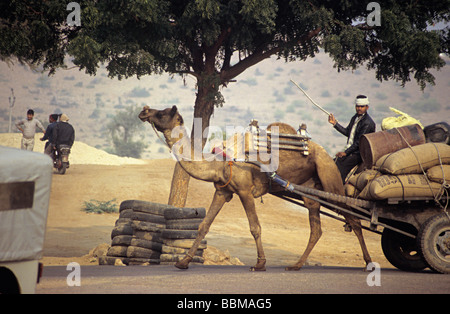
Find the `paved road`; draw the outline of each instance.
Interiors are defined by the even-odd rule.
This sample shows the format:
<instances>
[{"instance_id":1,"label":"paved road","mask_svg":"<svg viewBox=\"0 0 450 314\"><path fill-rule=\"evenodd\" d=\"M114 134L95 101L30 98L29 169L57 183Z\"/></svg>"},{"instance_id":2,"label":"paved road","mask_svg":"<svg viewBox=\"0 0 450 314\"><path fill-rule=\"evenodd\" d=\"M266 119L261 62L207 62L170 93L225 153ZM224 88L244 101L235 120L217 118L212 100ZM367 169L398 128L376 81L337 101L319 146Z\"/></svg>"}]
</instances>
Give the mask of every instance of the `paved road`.
<instances>
[{"instance_id":1,"label":"paved road","mask_svg":"<svg viewBox=\"0 0 450 314\"><path fill-rule=\"evenodd\" d=\"M37 286L36 293L41 294L64 293L71 294L113 293L118 294L221 294L300 294L304 293L317 294L337 293L388 294L404 293L409 294L423 293L428 294L450 294L450 275L437 274L427 271L420 273L410 273L392 269L379 269L379 272L363 272L360 268L305 266L300 272L286 272L283 267L268 267L266 272L250 272L248 266L215 266L193 265L187 270L183 271L169 265L157 265L155 266L129 266L125 267L109 266L82 266L78 269L61 266L48 266L44 268L43 278ZM71 285L79 280L80 286L68 286L67 277Z\"/></svg>"}]
</instances>

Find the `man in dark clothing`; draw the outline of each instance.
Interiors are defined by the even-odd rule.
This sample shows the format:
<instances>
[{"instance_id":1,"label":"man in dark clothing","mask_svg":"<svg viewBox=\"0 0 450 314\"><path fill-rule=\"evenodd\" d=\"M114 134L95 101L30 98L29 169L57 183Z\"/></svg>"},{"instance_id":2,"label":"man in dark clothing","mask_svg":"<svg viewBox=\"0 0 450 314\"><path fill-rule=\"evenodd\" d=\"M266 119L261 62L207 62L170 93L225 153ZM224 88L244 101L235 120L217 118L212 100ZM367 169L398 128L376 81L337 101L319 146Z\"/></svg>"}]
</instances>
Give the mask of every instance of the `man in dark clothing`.
<instances>
[{"instance_id":1,"label":"man in dark clothing","mask_svg":"<svg viewBox=\"0 0 450 314\"><path fill-rule=\"evenodd\" d=\"M40 140L43 141L48 140L45 144L45 146L44 153L50 156L52 154L53 144L53 129L54 127L57 123L58 115L56 114L51 114L49 117L49 124L46 129L45 134Z\"/></svg>"},{"instance_id":2,"label":"man in dark clothing","mask_svg":"<svg viewBox=\"0 0 450 314\"><path fill-rule=\"evenodd\" d=\"M67 115L63 114L62 114L60 118L60 122L57 123L53 129L53 145L57 147L61 145L67 145L71 147L73 145L75 137L75 132L73 126L68 123L69 119Z\"/></svg>"},{"instance_id":3,"label":"man in dark clothing","mask_svg":"<svg viewBox=\"0 0 450 314\"><path fill-rule=\"evenodd\" d=\"M367 97L363 95L357 95L355 103L356 114L351 119L349 125L345 128L338 123L337 122L333 114L329 114L329 123L331 123L337 131L348 137L347 144L344 151L336 153L336 164L341 174L342 179L344 183L346 177L351 170L362 161L359 149L359 140L362 135L375 132L376 128L375 122L372 119L367 112L369 108L369 101Z\"/></svg>"}]
</instances>

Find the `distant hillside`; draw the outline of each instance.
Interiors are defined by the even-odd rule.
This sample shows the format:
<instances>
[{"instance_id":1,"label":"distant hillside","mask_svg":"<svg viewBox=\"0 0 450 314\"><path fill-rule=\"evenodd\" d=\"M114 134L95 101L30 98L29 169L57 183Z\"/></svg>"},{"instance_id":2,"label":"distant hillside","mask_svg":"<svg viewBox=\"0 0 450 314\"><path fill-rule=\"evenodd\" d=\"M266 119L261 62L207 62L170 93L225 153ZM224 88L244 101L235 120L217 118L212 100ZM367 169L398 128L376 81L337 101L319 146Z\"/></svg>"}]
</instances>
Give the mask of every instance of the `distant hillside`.
<instances>
[{"instance_id":1,"label":"distant hillside","mask_svg":"<svg viewBox=\"0 0 450 314\"><path fill-rule=\"evenodd\" d=\"M314 107L290 81L292 79L300 84L313 99L329 111L334 113L345 126L354 112L353 100L357 94L366 94L371 101L370 114L377 123L377 130L381 129L382 118L395 115L387 108L391 106L409 114L418 119L425 125L442 121L450 122L449 88L450 84L450 71L448 66L439 72L435 71L436 86L429 86L422 92L414 80L402 88L398 82L378 82L373 73L361 68L353 72L337 72L327 54L319 53L315 58L302 62L289 63L273 58L249 69L222 91L226 102L222 108L216 108L211 124L225 130L226 126L246 127L251 119L257 119L262 127L276 121L286 122L297 128L300 123L306 123L314 141L322 145L332 154L340 150L345 143L345 138L331 128L324 113ZM10 68L6 63L0 63L0 132L7 132L9 115L8 98L13 87L16 98L13 114L13 122L24 118L27 108L33 108L41 121L46 121L49 114L63 112L69 115L71 124L75 127L77 140L104 150L111 150L111 142L105 126L116 111L130 105L140 106L147 105L160 109L177 105L186 122L187 127L191 128L195 93L195 80L190 77L183 79L177 76L172 78L168 75L142 77L139 81L135 78L120 81L108 78L106 70L101 68L96 76L89 76L75 69L59 70L52 78L19 65ZM146 123L144 132L140 135L149 146L145 152L143 158L170 158L168 151L154 134L150 126ZM13 133L17 131L13 124Z\"/></svg>"}]
</instances>

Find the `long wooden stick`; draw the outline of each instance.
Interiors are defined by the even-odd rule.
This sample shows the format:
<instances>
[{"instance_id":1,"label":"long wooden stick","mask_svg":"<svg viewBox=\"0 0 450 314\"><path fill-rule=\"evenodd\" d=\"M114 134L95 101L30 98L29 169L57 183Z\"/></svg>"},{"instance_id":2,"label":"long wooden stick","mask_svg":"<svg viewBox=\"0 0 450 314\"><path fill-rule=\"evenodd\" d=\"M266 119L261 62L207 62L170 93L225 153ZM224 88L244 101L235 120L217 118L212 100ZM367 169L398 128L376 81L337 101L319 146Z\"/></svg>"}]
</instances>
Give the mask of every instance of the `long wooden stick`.
<instances>
[{"instance_id":1,"label":"long wooden stick","mask_svg":"<svg viewBox=\"0 0 450 314\"><path fill-rule=\"evenodd\" d=\"M311 102L314 105L325 113L329 116L331 115L331 114L319 105L307 94L305 90L304 90L295 82L291 79L290 81L295 85L297 86L297 88L301 90L304 94ZM337 122L337 119L336 120Z\"/></svg>"}]
</instances>

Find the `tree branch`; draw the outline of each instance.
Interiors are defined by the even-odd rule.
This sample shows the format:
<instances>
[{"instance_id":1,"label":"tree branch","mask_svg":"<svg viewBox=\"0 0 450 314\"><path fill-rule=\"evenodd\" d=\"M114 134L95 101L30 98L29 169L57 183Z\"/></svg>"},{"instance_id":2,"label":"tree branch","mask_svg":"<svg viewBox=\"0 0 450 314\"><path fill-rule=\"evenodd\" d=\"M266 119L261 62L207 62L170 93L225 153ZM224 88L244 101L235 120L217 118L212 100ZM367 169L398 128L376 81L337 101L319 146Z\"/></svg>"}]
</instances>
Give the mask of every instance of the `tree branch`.
<instances>
[{"instance_id":1,"label":"tree branch","mask_svg":"<svg viewBox=\"0 0 450 314\"><path fill-rule=\"evenodd\" d=\"M230 27L225 30L222 31L219 37L214 45L210 48L212 53L214 53L215 56L223 43L228 37L231 32L231 27Z\"/></svg>"},{"instance_id":2,"label":"tree branch","mask_svg":"<svg viewBox=\"0 0 450 314\"><path fill-rule=\"evenodd\" d=\"M314 37L318 35L323 28L319 27L317 29L313 30L297 39L287 43L282 43L267 50L262 47L256 49L254 53L243 59L233 66L223 70L221 73L221 82L225 83L229 81L237 76L243 72L248 68L260 62L265 59L269 58L273 55L281 51L281 49L292 44L292 43L301 44L305 43L309 41Z\"/></svg>"}]
</instances>

